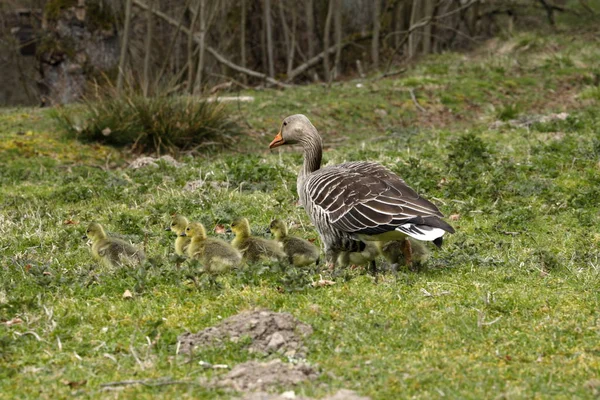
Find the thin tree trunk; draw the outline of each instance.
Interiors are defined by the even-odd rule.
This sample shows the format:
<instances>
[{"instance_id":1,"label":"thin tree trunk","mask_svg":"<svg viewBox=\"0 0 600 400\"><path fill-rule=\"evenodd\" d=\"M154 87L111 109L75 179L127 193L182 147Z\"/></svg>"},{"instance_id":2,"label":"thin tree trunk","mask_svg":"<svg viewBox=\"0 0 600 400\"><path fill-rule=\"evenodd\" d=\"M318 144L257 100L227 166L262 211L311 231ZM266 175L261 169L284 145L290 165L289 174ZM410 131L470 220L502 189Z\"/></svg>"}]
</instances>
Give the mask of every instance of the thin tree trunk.
<instances>
[{"instance_id":1,"label":"thin tree trunk","mask_svg":"<svg viewBox=\"0 0 600 400\"><path fill-rule=\"evenodd\" d=\"M334 68L335 74L334 79L338 78L341 74L341 57L342 29L342 0L336 0L336 5L334 19L334 39L336 47L336 50L334 62Z\"/></svg>"},{"instance_id":2,"label":"thin tree trunk","mask_svg":"<svg viewBox=\"0 0 600 400\"><path fill-rule=\"evenodd\" d=\"M268 73L271 78L273 78L275 74L274 63L273 39L272 35L271 12L271 0L263 0L264 8L264 15L266 35L266 40L268 68Z\"/></svg>"},{"instance_id":3,"label":"thin tree trunk","mask_svg":"<svg viewBox=\"0 0 600 400\"><path fill-rule=\"evenodd\" d=\"M199 10L197 18L199 18L200 23L199 46L199 57L196 74L194 89L193 93L197 94L201 93L202 89L202 83L204 65L205 57L205 48L206 26L206 9L205 11L206 0L199 0Z\"/></svg>"},{"instance_id":4,"label":"thin tree trunk","mask_svg":"<svg viewBox=\"0 0 600 400\"><path fill-rule=\"evenodd\" d=\"M416 53L418 42L418 29L412 29L412 27L416 25L419 13L419 0L413 0L411 11L411 15L409 27L410 32L408 38L408 54L409 58L414 57Z\"/></svg>"},{"instance_id":5,"label":"thin tree trunk","mask_svg":"<svg viewBox=\"0 0 600 400\"><path fill-rule=\"evenodd\" d=\"M292 23L290 39L290 48L288 54L288 61L287 65L286 74L289 74L292 70L294 62L296 46L297 46L296 40L297 22L298 17L297 12L295 5L291 9L292 17Z\"/></svg>"},{"instance_id":6,"label":"thin tree trunk","mask_svg":"<svg viewBox=\"0 0 600 400\"><path fill-rule=\"evenodd\" d=\"M143 77L143 93L144 97L147 97L149 88L150 80L150 64L151 58L152 38L154 26L153 25L153 14L152 12L155 5L155 0L150 0L149 5L149 9L147 10L146 17L147 26L146 27L147 33L146 31L145 52L144 56Z\"/></svg>"},{"instance_id":7,"label":"thin tree trunk","mask_svg":"<svg viewBox=\"0 0 600 400\"><path fill-rule=\"evenodd\" d=\"M196 22L200 13L200 8L203 0L197 0L197 5L195 11L191 18L190 26L189 30L187 46L187 87L189 94L193 94L194 90L194 36Z\"/></svg>"},{"instance_id":8,"label":"thin tree trunk","mask_svg":"<svg viewBox=\"0 0 600 400\"><path fill-rule=\"evenodd\" d=\"M428 24L423 27L423 54L427 54L431 53L432 29L432 24ZM424 4L423 13L426 18L432 19L434 15L433 14L435 10L433 2L435 0L424 0Z\"/></svg>"},{"instance_id":9,"label":"thin tree trunk","mask_svg":"<svg viewBox=\"0 0 600 400\"><path fill-rule=\"evenodd\" d=\"M328 11L326 17L323 38L323 43L324 49L328 49L330 44L330 32L333 9L335 5L336 0L329 0ZM330 81L330 63L329 56L326 50L323 55L323 59L324 77L326 82L329 83Z\"/></svg>"},{"instance_id":10,"label":"thin tree trunk","mask_svg":"<svg viewBox=\"0 0 600 400\"><path fill-rule=\"evenodd\" d=\"M381 10L381 0L374 0L373 7L373 33L371 45L371 57L374 69L379 69L379 39L381 26L380 22Z\"/></svg>"},{"instance_id":11,"label":"thin tree trunk","mask_svg":"<svg viewBox=\"0 0 600 400\"><path fill-rule=\"evenodd\" d=\"M306 16L307 35L308 49L308 58L310 59L314 57L315 53L315 37L314 33L315 27L313 9L314 11L314 0L306 0L305 4Z\"/></svg>"},{"instance_id":12,"label":"thin tree trunk","mask_svg":"<svg viewBox=\"0 0 600 400\"><path fill-rule=\"evenodd\" d=\"M127 0L126 5L125 16L124 29L120 52L119 68L117 82L117 90L119 94L122 91L124 75L124 71L126 60L129 38L129 34L131 18L132 0Z\"/></svg>"},{"instance_id":13,"label":"thin tree trunk","mask_svg":"<svg viewBox=\"0 0 600 400\"><path fill-rule=\"evenodd\" d=\"M247 67L246 48L246 26L247 4L247 0L241 0L241 10L240 33L240 48L241 65L244 69ZM243 84L247 84L246 75L243 75L242 78Z\"/></svg>"}]
</instances>

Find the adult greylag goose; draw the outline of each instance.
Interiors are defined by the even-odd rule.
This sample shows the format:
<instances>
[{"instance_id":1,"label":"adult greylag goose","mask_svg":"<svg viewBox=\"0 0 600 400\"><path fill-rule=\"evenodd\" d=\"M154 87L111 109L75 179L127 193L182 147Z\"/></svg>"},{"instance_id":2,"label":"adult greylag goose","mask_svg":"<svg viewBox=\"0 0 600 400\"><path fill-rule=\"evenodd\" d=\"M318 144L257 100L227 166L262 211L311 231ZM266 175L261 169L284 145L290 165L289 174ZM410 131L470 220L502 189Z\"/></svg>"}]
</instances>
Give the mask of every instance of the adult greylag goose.
<instances>
[{"instance_id":1,"label":"adult greylag goose","mask_svg":"<svg viewBox=\"0 0 600 400\"><path fill-rule=\"evenodd\" d=\"M280 131L268 147L273 148L288 144L298 144L302 146L304 155L304 163L297 179L297 189L301 203L320 235L325 248L326 259L328 263L335 264L340 253L344 251L356 252L361 250L360 241L386 241L403 239L408 236L423 241L431 241L441 248L442 238L445 232L455 233L452 227L440 218L444 216L435 205L421 197L398 176L380 164L366 161L350 162L321 168L322 150L322 139L316 129L305 115L297 114L288 117L283 120Z\"/></svg>"},{"instance_id":2,"label":"adult greylag goose","mask_svg":"<svg viewBox=\"0 0 600 400\"><path fill-rule=\"evenodd\" d=\"M93 222L87 228L85 237L89 238L92 242L91 252L94 258L100 261L107 267L130 265L139 264L145 260L144 252L131 244L121 239L108 236L105 232L102 226L98 223Z\"/></svg>"}]
</instances>

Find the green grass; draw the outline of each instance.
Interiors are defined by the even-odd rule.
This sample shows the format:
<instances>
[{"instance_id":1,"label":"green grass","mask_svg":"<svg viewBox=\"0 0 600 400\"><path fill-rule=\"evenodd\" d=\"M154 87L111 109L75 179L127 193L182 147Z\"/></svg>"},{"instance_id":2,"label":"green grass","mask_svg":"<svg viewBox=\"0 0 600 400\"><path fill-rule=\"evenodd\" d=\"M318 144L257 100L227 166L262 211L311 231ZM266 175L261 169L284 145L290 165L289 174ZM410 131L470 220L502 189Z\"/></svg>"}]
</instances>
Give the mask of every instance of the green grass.
<instances>
[{"instance_id":1,"label":"green grass","mask_svg":"<svg viewBox=\"0 0 600 400\"><path fill-rule=\"evenodd\" d=\"M293 388L297 393L320 397L344 386L376 399L407 398L597 398L600 367L600 99L597 94L600 48L597 32L569 35L518 35L508 43L489 44L470 54L447 54L430 57L395 79L344 82L328 90L314 85L283 91L252 91L255 103L230 108L248 131L237 152L181 158L183 169L162 164L157 168L125 169L128 153L100 145L88 146L64 137L44 111L25 109L0 111L0 398L60 398L72 395L99 398L113 395L100 387L103 383L132 379L171 379L195 383L219 373L203 369L199 361L232 365L253 357L234 343L221 350L203 349L191 358L176 354L176 337L185 331L198 331L242 310L258 307L290 312L316 330L307 342L308 360L324 372L318 380ZM302 157L294 151L270 152L266 149L284 116L299 112L307 114L323 135L327 146L325 162L374 159L391 168L422 194L435 201L446 215L454 215L457 233L447 238L443 250L436 250L424 271L382 275L377 284L360 270L350 272L331 287L315 289L308 284L319 276L262 264L219 279L220 287L193 283L194 265L175 266L171 235L163 230L171 213L178 212L204 223L209 230L242 214L250 219L255 232L263 235L272 217L282 217L298 226L294 233L307 238L318 238L302 209L296 207L295 178ZM150 262L138 270L106 270L93 261L81 236L87 223L93 220L137 243L145 243ZM199 385L151 386L128 386L116 395L126 398L176 397L195 398L230 398L233 394ZM567 120L535 124L528 129L506 125L490 130L489 125L506 113L525 115L569 112ZM203 178L206 184L194 192L181 190L186 182ZM409 89L413 90L425 114L411 100ZM133 299L122 299L124 290L133 291ZM18 317L23 323L5 324Z\"/></svg>"}]
</instances>

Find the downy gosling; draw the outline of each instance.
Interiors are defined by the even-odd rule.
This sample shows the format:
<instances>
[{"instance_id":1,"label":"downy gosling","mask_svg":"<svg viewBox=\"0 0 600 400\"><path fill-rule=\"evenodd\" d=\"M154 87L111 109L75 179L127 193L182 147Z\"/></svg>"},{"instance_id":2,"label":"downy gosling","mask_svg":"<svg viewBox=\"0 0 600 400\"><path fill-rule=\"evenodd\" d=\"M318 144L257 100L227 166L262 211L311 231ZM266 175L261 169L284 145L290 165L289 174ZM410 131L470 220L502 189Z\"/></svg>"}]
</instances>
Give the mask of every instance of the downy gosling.
<instances>
[{"instance_id":1,"label":"downy gosling","mask_svg":"<svg viewBox=\"0 0 600 400\"><path fill-rule=\"evenodd\" d=\"M360 245L361 249L357 251L346 251L340 252L337 260L337 264L343 267L347 267L352 265L359 266L368 266L370 272L374 274L378 271L377 270L375 259L379 254L379 250L375 243L366 241L368 242L361 242Z\"/></svg>"},{"instance_id":2,"label":"downy gosling","mask_svg":"<svg viewBox=\"0 0 600 400\"><path fill-rule=\"evenodd\" d=\"M275 219L270 224L269 229L276 241L282 244L284 251L288 258L289 263L297 267L302 267L314 264L318 265L319 261L320 253L319 249L313 244L307 240L293 236L289 236L287 225L281 220Z\"/></svg>"},{"instance_id":3,"label":"downy gosling","mask_svg":"<svg viewBox=\"0 0 600 400\"><path fill-rule=\"evenodd\" d=\"M89 225L86 231L86 237L92 241L92 246L91 250L93 257L102 262L105 266L109 267L138 264L145 260L144 252L127 242L121 239L110 237L106 234L103 228L100 224L94 222Z\"/></svg>"},{"instance_id":4,"label":"downy gosling","mask_svg":"<svg viewBox=\"0 0 600 400\"><path fill-rule=\"evenodd\" d=\"M189 224L189 220L185 217L180 215L173 215L171 224L165 230L174 232L177 236L175 240L175 250L176 254L182 256L187 255L187 250L191 241L191 237L183 236L182 235Z\"/></svg>"},{"instance_id":5,"label":"downy gosling","mask_svg":"<svg viewBox=\"0 0 600 400\"><path fill-rule=\"evenodd\" d=\"M286 259L286 255L281 244L273 240L272 240L251 236L249 221L245 218L238 218L232 222L231 229L235 235L235 237L232 242L233 247L241 252L245 261L250 262L255 262L261 259L275 259L280 261Z\"/></svg>"},{"instance_id":6,"label":"downy gosling","mask_svg":"<svg viewBox=\"0 0 600 400\"><path fill-rule=\"evenodd\" d=\"M390 241L386 243L380 242L377 243L381 254L390 264L392 269L396 271L399 265L410 267L421 265L427 261L429 257L429 251L423 242L406 237L404 240Z\"/></svg>"},{"instance_id":7,"label":"downy gosling","mask_svg":"<svg viewBox=\"0 0 600 400\"><path fill-rule=\"evenodd\" d=\"M220 239L207 237L206 231L203 225L197 221L189 224L181 235L192 239L186 253L190 258L199 259L208 272L215 273L221 273L239 265L242 259L242 254L228 243Z\"/></svg>"}]
</instances>

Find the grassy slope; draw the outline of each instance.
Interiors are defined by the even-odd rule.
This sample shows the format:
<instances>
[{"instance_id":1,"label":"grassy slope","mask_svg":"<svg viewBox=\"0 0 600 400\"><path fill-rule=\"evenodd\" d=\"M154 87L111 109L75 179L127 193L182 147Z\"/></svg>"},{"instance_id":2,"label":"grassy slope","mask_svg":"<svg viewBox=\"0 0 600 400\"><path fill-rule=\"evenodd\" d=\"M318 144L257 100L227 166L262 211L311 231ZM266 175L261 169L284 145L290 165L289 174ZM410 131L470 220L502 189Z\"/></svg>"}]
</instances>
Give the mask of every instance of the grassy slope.
<instances>
[{"instance_id":1,"label":"grassy slope","mask_svg":"<svg viewBox=\"0 0 600 400\"><path fill-rule=\"evenodd\" d=\"M241 310L258 307L290 312L316 329L308 344L308 360L326 372L317 382L300 385L295 392L320 396L344 386L376 399L459 397L593 397L599 392L600 356L600 236L599 199L600 193L600 37L596 31L563 36L522 34L505 43L493 42L470 55L448 54L429 58L399 78L336 85L328 92L318 87L250 93L258 99L240 109L252 137L242 147L253 151L184 160L186 167L131 170L104 166L123 163L122 155L102 146L87 146L62 139L42 110L11 110L0 112L0 236L0 322L19 317L24 323L8 326L0 323L0 397L57 398L73 393L94 397L106 396L99 385L115 380L171 378L190 382L209 375L197 361L231 364L250 358L234 344L222 351L204 350L191 360L174 354L177 335L187 330L197 331ZM429 198L435 198L446 215L456 214L456 232L423 272L383 276L378 285L358 271L327 289L303 289L309 277L298 271L276 272L257 266L223 279L219 290L191 284L192 267L175 268L171 245L173 238L161 230L171 212L181 212L211 227L241 214L249 217L259 233L274 215L298 223L297 235L316 238L303 211L295 206L295 174L301 159L295 152L270 153L265 149L286 114L305 112L326 138L326 162L368 159L381 161ZM144 242L156 265L135 271L107 271L94 264L81 238L86 222L96 221L138 243ZM195 386L180 385L159 387L129 386L119 395L134 398L171 395L207 398L226 393ZM530 128L488 128L498 118L565 111L571 114L565 122L537 123ZM181 191L185 182L201 177L208 183L196 192ZM427 113L416 110L408 90L412 88ZM135 292L132 300L121 299L125 289Z\"/></svg>"}]
</instances>

